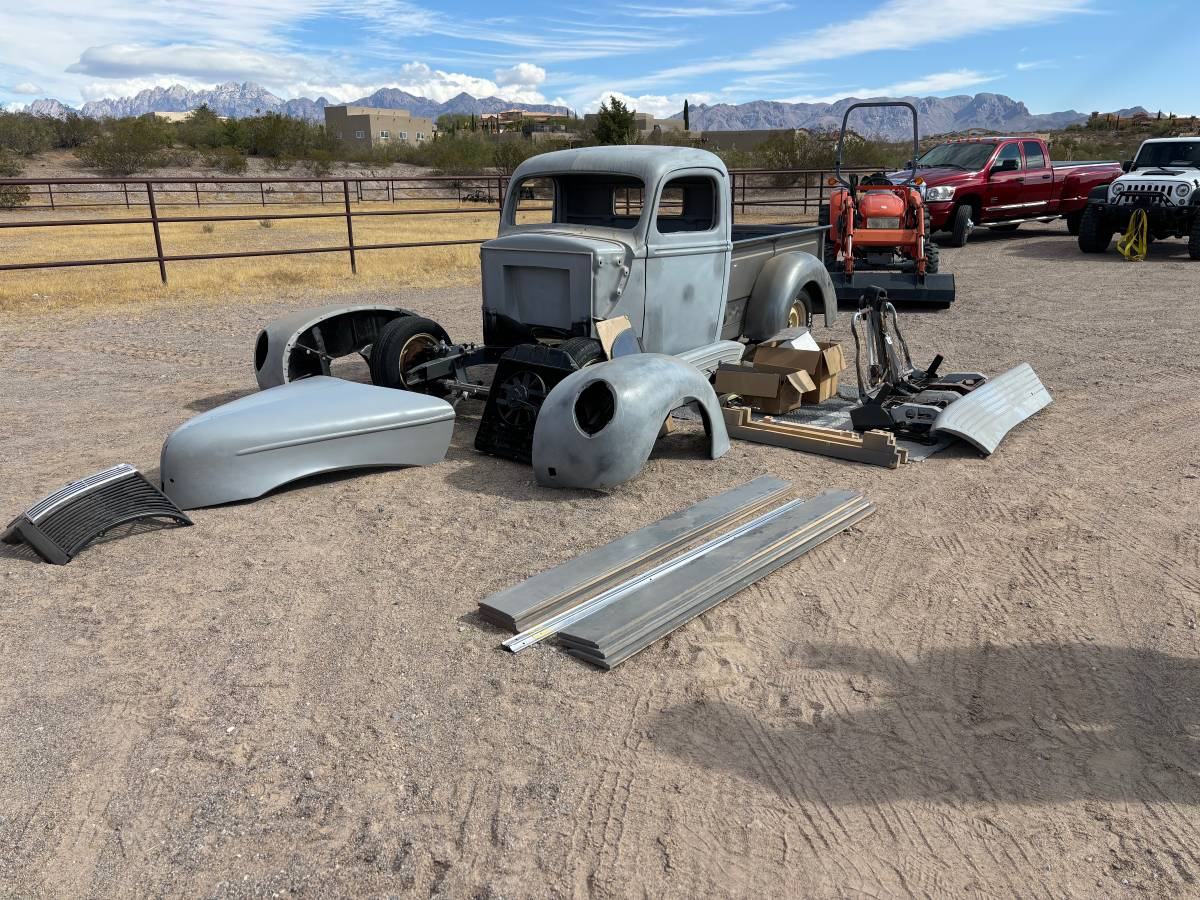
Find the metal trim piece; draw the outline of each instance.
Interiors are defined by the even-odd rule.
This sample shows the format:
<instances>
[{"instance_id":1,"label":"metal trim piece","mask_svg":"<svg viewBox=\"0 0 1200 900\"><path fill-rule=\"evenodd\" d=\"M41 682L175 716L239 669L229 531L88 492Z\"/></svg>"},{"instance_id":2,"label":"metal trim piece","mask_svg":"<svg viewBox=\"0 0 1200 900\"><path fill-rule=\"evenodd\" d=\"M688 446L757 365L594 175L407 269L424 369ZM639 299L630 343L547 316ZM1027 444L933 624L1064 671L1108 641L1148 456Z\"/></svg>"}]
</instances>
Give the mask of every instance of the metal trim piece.
<instances>
[{"instance_id":1,"label":"metal trim piece","mask_svg":"<svg viewBox=\"0 0 1200 900\"><path fill-rule=\"evenodd\" d=\"M954 435L968 442L987 455L993 453L1008 432L1014 427L1032 416L1052 402L1052 398L1028 363L1024 363L992 379L949 405L938 415L931 428L931 433L942 433Z\"/></svg>"}]
</instances>

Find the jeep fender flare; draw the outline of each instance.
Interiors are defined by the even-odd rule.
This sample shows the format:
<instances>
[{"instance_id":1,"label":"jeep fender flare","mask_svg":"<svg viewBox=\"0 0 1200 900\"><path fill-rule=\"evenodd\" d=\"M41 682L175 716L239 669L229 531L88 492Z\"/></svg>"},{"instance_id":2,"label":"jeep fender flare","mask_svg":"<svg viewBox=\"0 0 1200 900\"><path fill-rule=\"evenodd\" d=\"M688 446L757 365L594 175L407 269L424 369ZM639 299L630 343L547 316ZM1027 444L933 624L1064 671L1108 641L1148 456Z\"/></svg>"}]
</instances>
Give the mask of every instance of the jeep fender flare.
<instances>
[{"instance_id":1,"label":"jeep fender flare","mask_svg":"<svg viewBox=\"0 0 1200 900\"><path fill-rule=\"evenodd\" d=\"M645 353L629 355L581 369L562 380L549 393L537 416L532 445L532 463L537 482L544 486L605 490L629 480L641 472L671 410L694 403L700 410L709 441L708 456L716 460L728 451L730 444L719 402L707 377L694 366L670 355Z\"/></svg>"},{"instance_id":2,"label":"jeep fender flare","mask_svg":"<svg viewBox=\"0 0 1200 900\"><path fill-rule=\"evenodd\" d=\"M788 251L774 256L764 264L755 282L748 301L743 332L750 341L765 341L787 327L789 308L800 291L807 288L813 305L822 306L826 327L832 327L838 314L835 288L823 262L811 254L803 251Z\"/></svg>"}]
</instances>

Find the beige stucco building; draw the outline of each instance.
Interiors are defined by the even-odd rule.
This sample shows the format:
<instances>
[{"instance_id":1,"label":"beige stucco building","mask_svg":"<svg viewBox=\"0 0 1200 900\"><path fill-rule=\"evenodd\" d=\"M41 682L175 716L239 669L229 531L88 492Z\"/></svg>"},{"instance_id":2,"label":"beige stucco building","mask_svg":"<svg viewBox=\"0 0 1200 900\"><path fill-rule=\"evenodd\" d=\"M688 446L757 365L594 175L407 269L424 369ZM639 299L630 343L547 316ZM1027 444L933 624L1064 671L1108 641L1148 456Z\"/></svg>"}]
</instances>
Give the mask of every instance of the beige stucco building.
<instances>
[{"instance_id":1,"label":"beige stucco building","mask_svg":"<svg viewBox=\"0 0 1200 900\"><path fill-rule=\"evenodd\" d=\"M367 148L381 144L400 142L414 144L433 139L434 123L432 119L412 115L408 110L375 108L358 106L328 106L324 109L326 132L335 139L351 147Z\"/></svg>"}]
</instances>

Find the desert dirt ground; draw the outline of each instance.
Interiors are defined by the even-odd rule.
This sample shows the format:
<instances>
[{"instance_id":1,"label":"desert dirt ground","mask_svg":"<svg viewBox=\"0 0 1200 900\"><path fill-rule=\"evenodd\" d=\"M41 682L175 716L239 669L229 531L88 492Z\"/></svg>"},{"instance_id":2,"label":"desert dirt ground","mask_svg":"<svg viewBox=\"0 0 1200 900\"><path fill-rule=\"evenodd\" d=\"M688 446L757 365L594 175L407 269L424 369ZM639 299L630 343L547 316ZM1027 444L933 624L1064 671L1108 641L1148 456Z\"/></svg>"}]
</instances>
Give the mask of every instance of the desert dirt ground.
<instances>
[{"instance_id":1,"label":"desert dirt ground","mask_svg":"<svg viewBox=\"0 0 1200 900\"><path fill-rule=\"evenodd\" d=\"M480 405L463 404L447 461L429 468L316 479L250 503L194 512L195 528L124 533L55 568L6 547L0 559L0 894L11 897L361 895L471 897L1195 896L1200 890L1200 676L1196 624L1200 593L1200 343L1195 326L1199 267L1178 242L1157 243L1147 263L1082 256L1060 224L978 239L942 258L958 278L959 300L950 311L906 315L906 335L921 361L940 351L950 367L997 372L1028 359L1056 399L988 459L957 449L893 472L743 443L712 463L694 425L664 439L641 477L604 496L537 488L528 469L471 450ZM250 342L263 321L323 295L287 300L128 303L0 317L0 509L12 515L55 486L123 459L155 476L162 437L190 416L253 390ZM611 673L590 669L548 644L513 658L497 648L504 634L477 619L475 602L492 592L702 498L766 472L792 479L800 495L853 487L878 504L875 516L729 600ZM440 319L458 339L480 338L476 285L403 294L401 302ZM845 313L833 334L849 337Z\"/></svg>"}]
</instances>

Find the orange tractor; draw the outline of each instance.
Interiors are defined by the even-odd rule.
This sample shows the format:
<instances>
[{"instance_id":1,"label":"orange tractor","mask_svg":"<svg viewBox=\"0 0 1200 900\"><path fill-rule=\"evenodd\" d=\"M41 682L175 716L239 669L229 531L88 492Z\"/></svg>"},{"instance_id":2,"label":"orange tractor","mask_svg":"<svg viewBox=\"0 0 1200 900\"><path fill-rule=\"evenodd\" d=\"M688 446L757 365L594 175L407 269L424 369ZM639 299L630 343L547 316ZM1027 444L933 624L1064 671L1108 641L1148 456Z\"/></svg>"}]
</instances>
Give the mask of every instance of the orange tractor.
<instances>
[{"instance_id":1,"label":"orange tractor","mask_svg":"<svg viewBox=\"0 0 1200 900\"><path fill-rule=\"evenodd\" d=\"M924 203L922 178L917 177L918 127L916 107L902 100L852 103L845 111L839 139L829 205L821 208L820 224L829 226L826 243L826 260L839 300L857 301L870 286L884 289L892 300L947 306L955 299L954 275L940 274L938 247L929 240L930 217ZM862 177L856 174L845 177L842 171L848 120L852 110L873 107L905 107L913 113L913 158L908 172L890 175L880 172Z\"/></svg>"}]
</instances>

